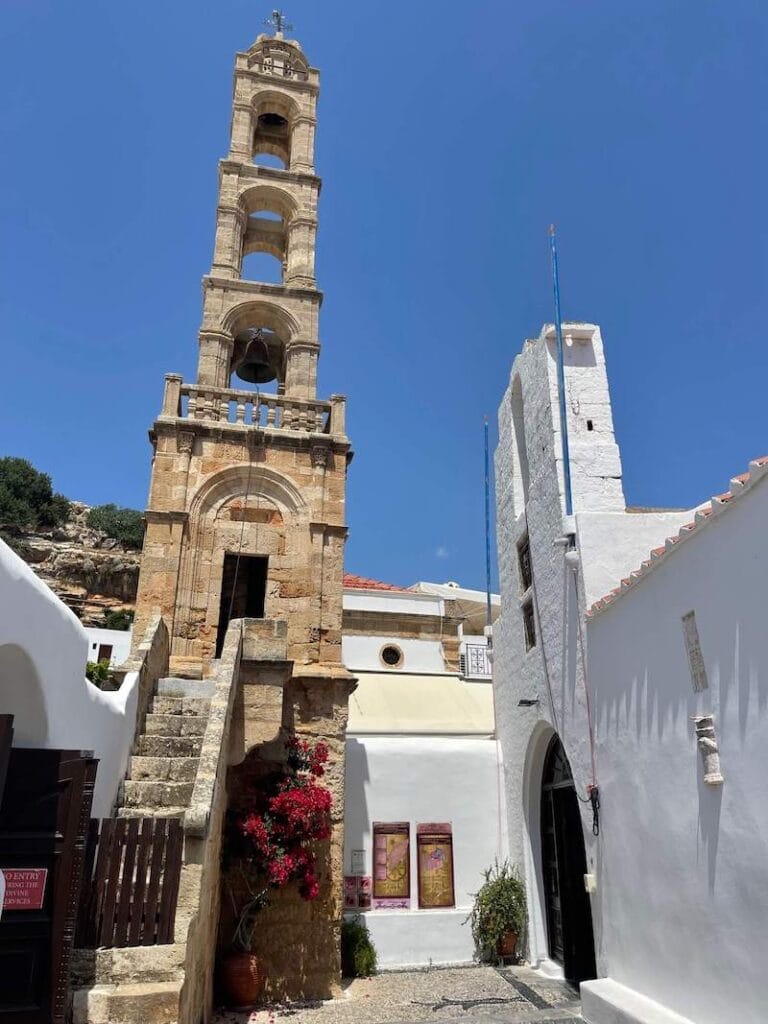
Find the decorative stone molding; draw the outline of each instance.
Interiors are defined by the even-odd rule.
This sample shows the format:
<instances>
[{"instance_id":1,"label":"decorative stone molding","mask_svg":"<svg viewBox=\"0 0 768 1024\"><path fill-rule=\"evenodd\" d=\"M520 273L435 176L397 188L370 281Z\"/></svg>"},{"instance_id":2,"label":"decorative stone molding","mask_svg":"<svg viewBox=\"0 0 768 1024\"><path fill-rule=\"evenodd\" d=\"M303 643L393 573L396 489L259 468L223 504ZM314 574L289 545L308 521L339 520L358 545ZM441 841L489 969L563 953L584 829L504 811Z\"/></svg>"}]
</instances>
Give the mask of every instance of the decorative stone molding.
<instances>
[{"instance_id":1,"label":"decorative stone molding","mask_svg":"<svg viewBox=\"0 0 768 1024\"><path fill-rule=\"evenodd\" d=\"M177 446L178 452L189 455L193 452L195 436L193 432L187 431L180 431L177 436Z\"/></svg>"},{"instance_id":2,"label":"decorative stone molding","mask_svg":"<svg viewBox=\"0 0 768 1024\"><path fill-rule=\"evenodd\" d=\"M312 446L310 451L312 464L314 468L325 468L328 462L329 454L330 454L328 446L316 444Z\"/></svg>"},{"instance_id":3,"label":"decorative stone molding","mask_svg":"<svg viewBox=\"0 0 768 1024\"><path fill-rule=\"evenodd\" d=\"M720 768L720 758L714 724L714 719L712 715L693 717L696 729L697 742L702 759L704 770L704 781L707 785L714 786L722 785L724 781Z\"/></svg>"}]
</instances>

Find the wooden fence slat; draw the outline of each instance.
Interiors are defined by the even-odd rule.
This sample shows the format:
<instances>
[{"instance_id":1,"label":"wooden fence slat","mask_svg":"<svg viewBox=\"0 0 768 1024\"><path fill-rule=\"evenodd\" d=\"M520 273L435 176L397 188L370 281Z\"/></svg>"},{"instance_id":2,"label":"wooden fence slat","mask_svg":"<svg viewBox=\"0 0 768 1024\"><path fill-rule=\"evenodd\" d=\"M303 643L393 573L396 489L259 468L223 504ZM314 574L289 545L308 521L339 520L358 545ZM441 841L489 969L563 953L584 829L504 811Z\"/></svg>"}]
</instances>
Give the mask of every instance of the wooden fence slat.
<instances>
[{"instance_id":1,"label":"wooden fence slat","mask_svg":"<svg viewBox=\"0 0 768 1024\"><path fill-rule=\"evenodd\" d=\"M159 894L166 839L167 819L155 819L150 872L145 907L145 922L142 940L142 945L151 945L157 943L156 928Z\"/></svg>"},{"instance_id":2,"label":"wooden fence slat","mask_svg":"<svg viewBox=\"0 0 768 1024\"><path fill-rule=\"evenodd\" d=\"M138 841L138 832L139 820L135 818L128 819L125 843L125 852L120 879L116 911L114 942L115 947L124 947L128 945L128 930L130 921L131 905L134 887L134 871L136 852Z\"/></svg>"},{"instance_id":3,"label":"wooden fence slat","mask_svg":"<svg viewBox=\"0 0 768 1024\"><path fill-rule=\"evenodd\" d=\"M75 946L82 948L90 947L95 940L94 922L96 917L96 911L98 891L93 879L96 853L99 842L99 820L91 818L89 822L85 848L82 881L82 893L76 929Z\"/></svg>"},{"instance_id":4,"label":"wooden fence slat","mask_svg":"<svg viewBox=\"0 0 768 1024\"><path fill-rule=\"evenodd\" d=\"M168 944L173 942L183 851L183 826L178 818L91 820L85 852L84 881L86 888L77 921L77 945L86 948L102 947L115 948L138 945Z\"/></svg>"},{"instance_id":5,"label":"wooden fence slat","mask_svg":"<svg viewBox=\"0 0 768 1024\"><path fill-rule=\"evenodd\" d=\"M102 916L102 924L99 941L99 946L114 947L115 906L120 877L120 870L125 840L127 819L115 819L114 834L108 869Z\"/></svg>"},{"instance_id":6,"label":"wooden fence slat","mask_svg":"<svg viewBox=\"0 0 768 1024\"><path fill-rule=\"evenodd\" d=\"M168 819L168 841L165 853L165 859L157 943L173 943L176 910L180 876L183 836L180 819Z\"/></svg>"},{"instance_id":7,"label":"wooden fence slat","mask_svg":"<svg viewBox=\"0 0 768 1024\"><path fill-rule=\"evenodd\" d=\"M99 838L99 846L93 885L94 891L94 909L90 932L91 941L94 946L99 946L103 922L104 901L114 838L115 824L114 819L104 819L101 823Z\"/></svg>"},{"instance_id":8,"label":"wooden fence slat","mask_svg":"<svg viewBox=\"0 0 768 1024\"><path fill-rule=\"evenodd\" d=\"M140 945L145 918L145 897L153 831L152 827L153 819L144 817L141 821L141 829L137 854L136 869L136 879L133 897L128 945L133 946Z\"/></svg>"}]
</instances>

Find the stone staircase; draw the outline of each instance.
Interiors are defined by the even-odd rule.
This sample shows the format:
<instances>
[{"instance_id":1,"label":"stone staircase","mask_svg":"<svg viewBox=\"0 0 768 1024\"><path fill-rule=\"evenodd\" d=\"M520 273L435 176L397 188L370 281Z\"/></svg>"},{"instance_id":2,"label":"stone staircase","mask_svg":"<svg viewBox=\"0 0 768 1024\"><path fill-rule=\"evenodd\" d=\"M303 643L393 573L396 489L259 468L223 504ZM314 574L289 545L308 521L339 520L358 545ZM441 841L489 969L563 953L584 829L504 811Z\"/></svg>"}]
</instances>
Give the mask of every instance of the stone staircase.
<instances>
[{"instance_id":1,"label":"stone staircase","mask_svg":"<svg viewBox=\"0 0 768 1024\"><path fill-rule=\"evenodd\" d=\"M123 784L122 801L117 813L117 817L182 817L189 806L214 685L212 681L162 677L158 682L143 729L130 760L126 779Z\"/></svg>"},{"instance_id":2,"label":"stone staircase","mask_svg":"<svg viewBox=\"0 0 768 1024\"><path fill-rule=\"evenodd\" d=\"M116 817L183 817L190 803L214 687L214 681L160 678L140 735L129 763ZM73 1024L174 1024L178 1019L180 997L184 974L188 920L182 908L190 869L183 869L176 926L176 943L169 945L76 951L75 984L73 1007Z\"/></svg>"}]
</instances>

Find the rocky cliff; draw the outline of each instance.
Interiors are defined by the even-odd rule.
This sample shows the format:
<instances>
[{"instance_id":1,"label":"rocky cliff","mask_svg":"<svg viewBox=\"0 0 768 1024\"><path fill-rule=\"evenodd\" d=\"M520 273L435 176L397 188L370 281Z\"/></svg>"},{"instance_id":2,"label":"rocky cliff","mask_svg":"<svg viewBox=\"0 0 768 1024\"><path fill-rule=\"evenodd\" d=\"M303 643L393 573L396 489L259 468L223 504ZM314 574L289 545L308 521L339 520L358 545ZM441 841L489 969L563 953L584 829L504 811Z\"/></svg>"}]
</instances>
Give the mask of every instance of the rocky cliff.
<instances>
[{"instance_id":1,"label":"rocky cliff","mask_svg":"<svg viewBox=\"0 0 768 1024\"><path fill-rule=\"evenodd\" d=\"M72 502L71 520L63 526L31 532L16 532L12 539L17 550L51 589L74 611L85 625L102 626L106 611L134 609L141 553L124 547L118 541L87 525L87 517L90 507L80 502Z\"/></svg>"}]
</instances>

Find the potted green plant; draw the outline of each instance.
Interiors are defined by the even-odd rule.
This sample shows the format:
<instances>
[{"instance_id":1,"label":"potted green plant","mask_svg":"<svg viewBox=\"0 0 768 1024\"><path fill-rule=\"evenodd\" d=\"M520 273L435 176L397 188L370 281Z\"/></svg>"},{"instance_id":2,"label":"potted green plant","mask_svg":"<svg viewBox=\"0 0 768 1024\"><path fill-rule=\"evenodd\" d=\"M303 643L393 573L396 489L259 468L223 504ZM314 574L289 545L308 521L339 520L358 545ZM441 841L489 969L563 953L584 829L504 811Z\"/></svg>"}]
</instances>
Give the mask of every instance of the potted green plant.
<instances>
[{"instance_id":1,"label":"potted green plant","mask_svg":"<svg viewBox=\"0 0 768 1024\"><path fill-rule=\"evenodd\" d=\"M286 742L287 763L284 770L276 772L250 793L245 812L230 815L226 829L223 856L223 875L236 919L231 948L219 963L220 979L228 1004L235 1008L253 1005L260 997L264 987L263 967L253 949L258 913L269 904L270 891L282 888L292 882L298 882L298 895L305 901L314 901L321 891L316 869L316 843L331 836L331 792L317 781L324 773L329 751L326 743L306 741L292 735Z\"/></svg>"},{"instance_id":2,"label":"potted green plant","mask_svg":"<svg viewBox=\"0 0 768 1024\"><path fill-rule=\"evenodd\" d=\"M514 957L518 940L525 926L526 918L526 897L524 884L517 869L506 861L500 864L497 859L492 867L484 871L484 883L475 895L473 908L469 916L477 955L480 960L492 963L497 957Z\"/></svg>"}]
</instances>

